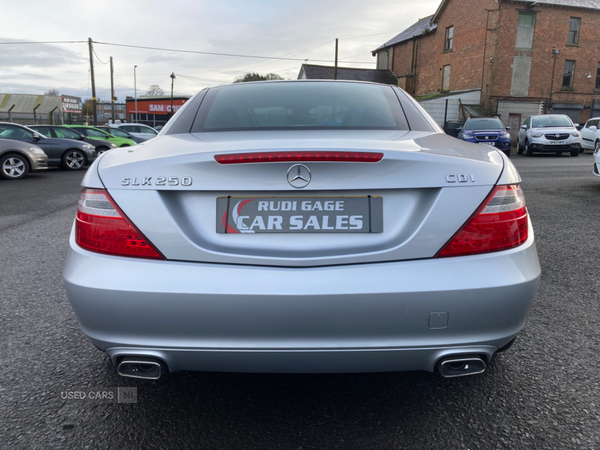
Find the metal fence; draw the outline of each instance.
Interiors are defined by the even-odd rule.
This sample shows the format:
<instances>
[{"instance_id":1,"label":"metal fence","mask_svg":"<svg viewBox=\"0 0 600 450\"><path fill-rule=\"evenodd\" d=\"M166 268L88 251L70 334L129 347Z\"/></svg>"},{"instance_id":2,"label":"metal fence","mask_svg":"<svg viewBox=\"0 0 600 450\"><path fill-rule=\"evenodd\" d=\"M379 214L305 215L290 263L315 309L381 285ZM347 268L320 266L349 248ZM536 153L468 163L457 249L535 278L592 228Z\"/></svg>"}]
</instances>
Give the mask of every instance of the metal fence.
<instances>
[{"instance_id":1,"label":"metal fence","mask_svg":"<svg viewBox=\"0 0 600 450\"><path fill-rule=\"evenodd\" d=\"M46 114L20 113L16 113L0 112L0 122L11 122L23 125L51 125L74 124L83 124L83 118L78 114L73 117L69 114L64 118L62 113Z\"/></svg>"}]
</instances>

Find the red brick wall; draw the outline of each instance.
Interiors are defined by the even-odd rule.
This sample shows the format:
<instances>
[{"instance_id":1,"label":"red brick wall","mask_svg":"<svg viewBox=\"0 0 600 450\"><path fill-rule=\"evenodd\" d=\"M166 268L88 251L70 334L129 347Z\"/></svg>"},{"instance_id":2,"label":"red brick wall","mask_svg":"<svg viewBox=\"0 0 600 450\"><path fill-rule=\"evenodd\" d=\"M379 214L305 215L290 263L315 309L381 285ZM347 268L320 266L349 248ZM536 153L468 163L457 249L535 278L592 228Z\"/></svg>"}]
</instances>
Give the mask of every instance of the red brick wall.
<instances>
[{"instance_id":1,"label":"red brick wall","mask_svg":"<svg viewBox=\"0 0 600 450\"><path fill-rule=\"evenodd\" d=\"M600 104L600 92L594 92L598 63L600 59L600 11L542 5L535 6L532 10L537 11L532 52L517 52L515 48L519 9L523 10L527 7L524 2L504 0L497 4L495 0L450 0L439 18L436 32L417 39L417 73L414 96L438 93L442 86L442 66L451 64L450 91L456 91L482 88L482 102L492 105L496 97L510 97L514 57L519 55L532 56L532 65L530 78L529 99L541 101L549 97L553 65L552 49L556 47L560 51L556 61L553 103L575 103L589 105L593 96ZM393 71L399 76L410 74L413 55L413 40L394 47ZM564 64L567 59L576 61L573 91L561 91ZM568 46L567 42L570 17L581 17L579 47ZM452 52L444 53L445 32L448 26L454 26L454 40ZM487 9L490 10L487 35L486 30ZM485 59L483 53L486 40L487 44ZM482 69L485 74L482 87Z\"/></svg>"},{"instance_id":2,"label":"red brick wall","mask_svg":"<svg viewBox=\"0 0 600 450\"><path fill-rule=\"evenodd\" d=\"M450 91L474 89L481 88L484 40L486 33L486 19L488 15L486 9L498 9L495 0L450 0L441 15L435 33L418 39L417 78L415 95L424 95L439 92L442 86L442 66L451 64ZM448 26L454 26L454 35L453 48L451 52L444 53L444 46L446 30ZM490 27L493 25L495 18L490 13Z\"/></svg>"},{"instance_id":3,"label":"red brick wall","mask_svg":"<svg viewBox=\"0 0 600 450\"><path fill-rule=\"evenodd\" d=\"M600 11L593 11L571 8L565 8L543 5L536 6L532 10L537 11L532 52L515 52L516 34L519 9L525 9L524 4L502 2L501 7L497 44L494 53L494 79L492 96L511 96L512 66L514 56L520 54L532 56L529 97L544 99L549 96L554 59L551 50L556 47L559 51L556 62L553 90L553 102L558 103L584 103L589 104L595 87L597 67L600 60ZM573 91L561 91L563 72L565 60L576 60ZM579 47L567 46L570 17L580 17L581 21Z\"/></svg>"},{"instance_id":4,"label":"red brick wall","mask_svg":"<svg viewBox=\"0 0 600 450\"><path fill-rule=\"evenodd\" d=\"M395 74L400 77L407 75L412 74L413 69L412 65L413 59L413 48L415 41L411 40L402 43L394 47L394 52L393 65L392 69Z\"/></svg>"}]
</instances>

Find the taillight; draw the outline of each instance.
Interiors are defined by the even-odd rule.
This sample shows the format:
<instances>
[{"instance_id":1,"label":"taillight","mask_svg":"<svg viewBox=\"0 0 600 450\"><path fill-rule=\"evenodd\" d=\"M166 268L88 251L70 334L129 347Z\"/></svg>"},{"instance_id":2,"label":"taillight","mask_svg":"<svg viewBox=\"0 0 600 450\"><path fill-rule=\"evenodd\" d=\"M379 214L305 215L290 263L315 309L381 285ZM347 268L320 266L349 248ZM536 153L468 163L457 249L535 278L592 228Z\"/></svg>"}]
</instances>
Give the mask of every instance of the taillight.
<instances>
[{"instance_id":1,"label":"taillight","mask_svg":"<svg viewBox=\"0 0 600 450\"><path fill-rule=\"evenodd\" d=\"M243 153L214 155L214 159L220 164L260 163L269 162L372 162L380 162L383 158L383 153L344 151L280 151L276 152Z\"/></svg>"},{"instance_id":2,"label":"taillight","mask_svg":"<svg viewBox=\"0 0 600 450\"><path fill-rule=\"evenodd\" d=\"M528 215L523 193L519 185L502 185L495 188L470 220L450 241L438 254L437 257L443 257L472 255L511 249L524 243L528 236Z\"/></svg>"},{"instance_id":3,"label":"taillight","mask_svg":"<svg viewBox=\"0 0 600 450\"><path fill-rule=\"evenodd\" d=\"M87 250L110 255L142 258L165 259L129 220L116 204L105 190L95 189L83 189L78 205L76 221L76 241L79 246Z\"/></svg>"}]
</instances>

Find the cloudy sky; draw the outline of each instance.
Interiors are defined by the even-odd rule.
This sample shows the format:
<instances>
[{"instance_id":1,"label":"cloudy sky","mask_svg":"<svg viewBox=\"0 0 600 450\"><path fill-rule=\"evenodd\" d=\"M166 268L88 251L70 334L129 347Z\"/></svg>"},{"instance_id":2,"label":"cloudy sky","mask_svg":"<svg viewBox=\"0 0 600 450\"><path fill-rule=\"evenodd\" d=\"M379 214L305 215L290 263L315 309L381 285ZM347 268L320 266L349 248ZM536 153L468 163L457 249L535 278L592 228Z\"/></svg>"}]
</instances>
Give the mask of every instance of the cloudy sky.
<instances>
[{"instance_id":1,"label":"cloudy sky","mask_svg":"<svg viewBox=\"0 0 600 450\"><path fill-rule=\"evenodd\" d=\"M228 83L247 72L276 73L287 79L296 79L303 59L316 64L333 65L335 37L339 38L339 65L345 67L376 68L370 52L419 19L435 12L440 0L257 0L253 1L231 0L176 0L166 1L144 0L108 0L88 2L60 0L28 0L13 2L2 0L2 26L0 30L0 43L32 41L87 41L88 36L99 42L206 52L275 57L297 58L301 61L291 61L194 54L132 48L94 43L97 96L102 99L110 99L110 78L109 57L113 56L115 75L115 95L121 100L134 94L134 65L137 65L137 95L144 95L150 85L158 85L166 92L170 92L170 73L176 73L174 93L191 95L205 87ZM91 97L88 42L67 44L0 44L0 93L19 93L42 94L50 88L58 89L61 94Z\"/></svg>"}]
</instances>

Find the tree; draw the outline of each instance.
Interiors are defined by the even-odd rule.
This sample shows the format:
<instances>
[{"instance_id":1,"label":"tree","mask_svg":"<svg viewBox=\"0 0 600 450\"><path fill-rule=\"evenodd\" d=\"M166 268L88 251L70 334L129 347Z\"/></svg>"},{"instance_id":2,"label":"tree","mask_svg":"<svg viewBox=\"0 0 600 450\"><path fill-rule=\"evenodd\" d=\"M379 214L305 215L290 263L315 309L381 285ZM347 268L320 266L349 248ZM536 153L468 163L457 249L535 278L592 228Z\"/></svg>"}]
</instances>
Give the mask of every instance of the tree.
<instances>
[{"instance_id":1,"label":"tree","mask_svg":"<svg viewBox=\"0 0 600 450\"><path fill-rule=\"evenodd\" d=\"M164 94L164 92L160 87L159 85L151 85L149 89L146 94L148 96L159 96Z\"/></svg>"},{"instance_id":2,"label":"tree","mask_svg":"<svg viewBox=\"0 0 600 450\"><path fill-rule=\"evenodd\" d=\"M277 74L271 73L266 75L262 75L257 73L251 72L253 73L249 72L244 75L235 79L234 83L258 81L281 80L285 79Z\"/></svg>"},{"instance_id":3,"label":"tree","mask_svg":"<svg viewBox=\"0 0 600 450\"><path fill-rule=\"evenodd\" d=\"M44 95L49 96L59 96L59 90L54 88L50 88L47 92L46 91Z\"/></svg>"},{"instance_id":4,"label":"tree","mask_svg":"<svg viewBox=\"0 0 600 450\"><path fill-rule=\"evenodd\" d=\"M82 107L82 111L83 115L87 115L91 116L94 114L93 109L93 101L90 97L83 102ZM102 103L102 99L97 99L97 104Z\"/></svg>"}]
</instances>

